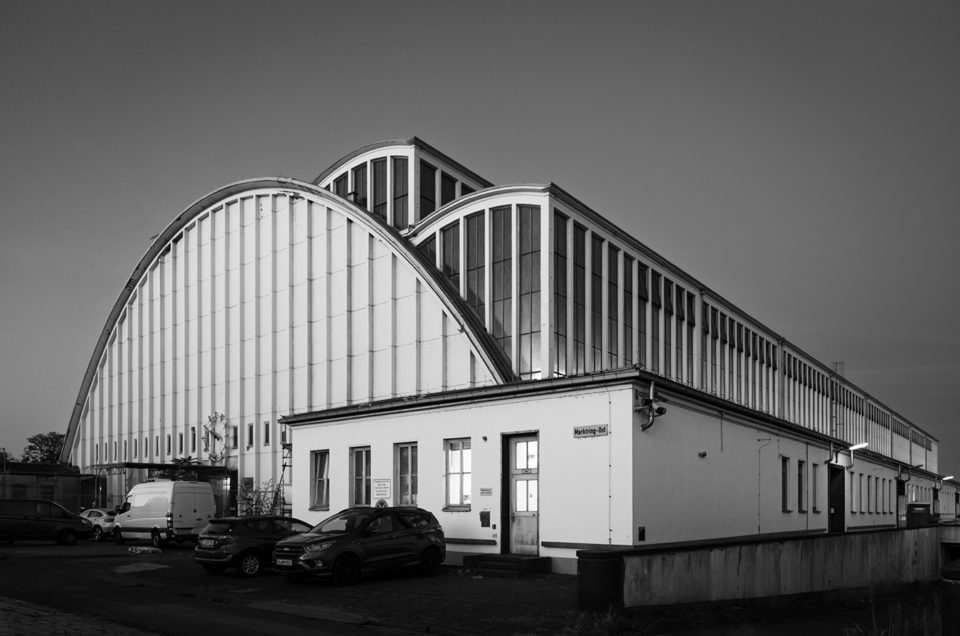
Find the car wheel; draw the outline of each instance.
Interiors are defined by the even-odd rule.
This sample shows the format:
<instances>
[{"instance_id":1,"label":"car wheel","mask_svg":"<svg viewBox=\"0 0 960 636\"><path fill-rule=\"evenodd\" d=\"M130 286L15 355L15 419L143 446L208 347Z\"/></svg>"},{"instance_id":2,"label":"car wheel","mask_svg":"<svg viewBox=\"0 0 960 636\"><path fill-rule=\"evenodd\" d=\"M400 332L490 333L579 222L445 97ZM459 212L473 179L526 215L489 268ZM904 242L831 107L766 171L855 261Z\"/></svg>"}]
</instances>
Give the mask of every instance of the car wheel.
<instances>
[{"instance_id":1,"label":"car wheel","mask_svg":"<svg viewBox=\"0 0 960 636\"><path fill-rule=\"evenodd\" d=\"M221 565L211 564L203 564L202 566L205 571L212 574L219 574L224 571L225 567Z\"/></svg>"},{"instance_id":2,"label":"car wheel","mask_svg":"<svg viewBox=\"0 0 960 636\"><path fill-rule=\"evenodd\" d=\"M244 576L251 577L259 574L262 570L262 564L259 556L254 553L245 553L240 558L237 565L237 568L240 574Z\"/></svg>"},{"instance_id":3,"label":"car wheel","mask_svg":"<svg viewBox=\"0 0 960 636\"><path fill-rule=\"evenodd\" d=\"M422 575L430 575L435 574L441 562L441 552L435 547L427 547L420 556L419 573Z\"/></svg>"},{"instance_id":4,"label":"car wheel","mask_svg":"<svg viewBox=\"0 0 960 636\"><path fill-rule=\"evenodd\" d=\"M124 538L121 530L118 527L114 532L115 542L119 545L123 545L125 542L125 538Z\"/></svg>"},{"instance_id":5,"label":"car wheel","mask_svg":"<svg viewBox=\"0 0 960 636\"><path fill-rule=\"evenodd\" d=\"M76 543L77 539L76 533L72 530L68 530L61 531L57 538L57 543L65 545L73 545Z\"/></svg>"},{"instance_id":6,"label":"car wheel","mask_svg":"<svg viewBox=\"0 0 960 636\"><path fill-rule=\"evenodd\" d=\"M104 540L103 531L100 526L95 526L93 532L93 537L96 542L101 542Z\"/></svg>"},{"instance_id":7,"label":"car wheel","mask_svg":"<svg viewBox=\"0 0 960 636\"><path fill-rule=\"evenodd\" d=\"M159 531L155 528L151 533L151 545L156 548L160 548L162 544L162 540Z\"/></svg>"},{"instance_id":8,"label":"car wheel","mask_svg":"<svg viewBox=\"0 0 960 636\"><path fill-rule=\"evenodd\" d=\"M359 558L351 554L346 554L339 557L334 563L332 571L334 581L337 585L346 586L354 583L360 578L361 570Z\"/></svg>"}]
</instances>

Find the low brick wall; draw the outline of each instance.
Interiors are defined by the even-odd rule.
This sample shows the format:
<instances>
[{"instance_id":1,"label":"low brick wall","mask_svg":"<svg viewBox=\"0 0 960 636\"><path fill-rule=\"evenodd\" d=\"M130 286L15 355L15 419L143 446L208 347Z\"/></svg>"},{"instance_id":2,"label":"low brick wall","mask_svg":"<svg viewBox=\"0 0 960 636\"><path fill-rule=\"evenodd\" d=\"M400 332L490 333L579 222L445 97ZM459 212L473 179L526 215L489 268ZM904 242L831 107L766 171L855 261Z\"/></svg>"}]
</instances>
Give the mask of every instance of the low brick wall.
<instances>
[{"instance_id":1,"label":"low brick wall","mask_svg":"<svg viewBox=\"0 0 960 636\"><path fill-rule=\"evenodd\" d=\"M608 607L635 607L732 600L895 585L939 580L940 576L940 527L881 530L877 531L692 546L678 546L625 551L585 551L578 553L579 603L583 610L602 610Z\"/></svg>"}]
</instances>

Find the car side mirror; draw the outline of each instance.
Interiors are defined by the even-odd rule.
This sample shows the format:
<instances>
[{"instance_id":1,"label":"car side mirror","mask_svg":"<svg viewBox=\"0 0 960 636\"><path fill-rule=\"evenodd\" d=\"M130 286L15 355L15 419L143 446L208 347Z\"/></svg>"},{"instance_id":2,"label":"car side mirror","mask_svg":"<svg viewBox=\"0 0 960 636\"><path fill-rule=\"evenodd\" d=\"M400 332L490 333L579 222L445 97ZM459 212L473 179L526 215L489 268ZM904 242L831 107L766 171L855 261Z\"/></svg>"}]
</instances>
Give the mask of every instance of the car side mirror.
<instances>
[{"instance_id":1,"label":"car side mirror","mask_svg":"<svg viewBox=\"0 0 960 636\"><path fill-rule=\"evenodd\" d=\"M125 502L121 505L123 506L118 507L117 512L119 514L123 513L129 510L130 508L130 504L129 502Z\"/></svg>"}]
</instances>

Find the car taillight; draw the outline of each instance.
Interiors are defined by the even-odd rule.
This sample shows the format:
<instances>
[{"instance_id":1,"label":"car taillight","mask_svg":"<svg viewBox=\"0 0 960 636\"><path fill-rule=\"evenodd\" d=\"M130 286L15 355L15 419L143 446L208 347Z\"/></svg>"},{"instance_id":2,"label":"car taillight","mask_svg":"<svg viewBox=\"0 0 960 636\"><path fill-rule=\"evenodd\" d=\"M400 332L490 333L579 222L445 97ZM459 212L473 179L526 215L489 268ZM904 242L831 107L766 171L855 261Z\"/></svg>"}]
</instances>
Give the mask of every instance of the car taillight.
<instances>
[{"instance_id":1,"label":"car taillight","mask_svg":"<svg viewBox=\"0 0 960 636\"><path fill-rule=\"evenodd\" d=\"M169 530L173 530L173 526L172 513L167 512L165 516L166 516L166 525Z\"/></svg>"}]
</instances>

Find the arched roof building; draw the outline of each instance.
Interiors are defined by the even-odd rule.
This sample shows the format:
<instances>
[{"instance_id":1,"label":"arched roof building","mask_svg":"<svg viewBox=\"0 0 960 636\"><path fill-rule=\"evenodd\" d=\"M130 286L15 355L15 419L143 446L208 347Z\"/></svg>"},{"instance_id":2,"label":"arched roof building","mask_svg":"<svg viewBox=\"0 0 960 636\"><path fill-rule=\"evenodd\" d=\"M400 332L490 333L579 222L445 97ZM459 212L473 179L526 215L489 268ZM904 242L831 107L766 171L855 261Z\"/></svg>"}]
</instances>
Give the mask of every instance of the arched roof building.
<instances>
[{"instance_id":1,"label":"arched roof building","mask_svg":"<svg viewBox=\"0 0 960 636\"><path fill-rule=\"evenodd\" d=\"M89 470L115 473L112 497L121 496L137 470L189 461L222 468L246 484L286 483L285 500L296 499L288 466L315 486L309 455L291 455L287 427L321 419L303 414L359 414L380 404L405 403L443 394L483 396L486 389L579 386L586 379L628 378L639 387L653 380L664 390L802 438L829 451L867 442L867 454L898 476L902 466L935 476L938 444L933 437L686 273L555 185L494 185L417 138L373 144L348 154L311 182L285 178L256 179L228 185L204 196L174 218L139 261L111 311L87 368L69 424L62 458Z\"/></svg>"}]
</instances>

